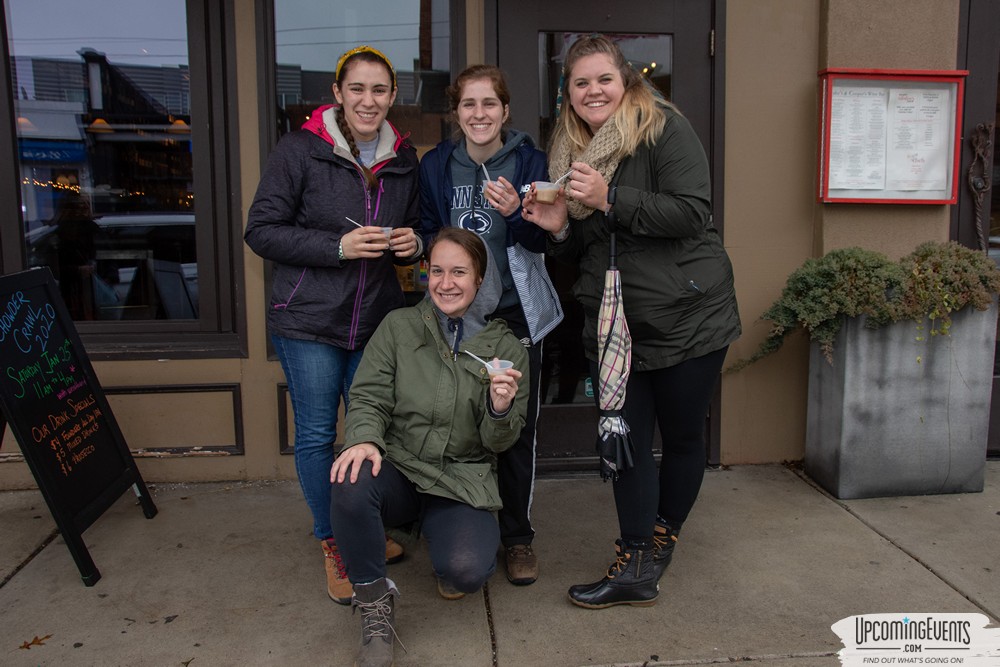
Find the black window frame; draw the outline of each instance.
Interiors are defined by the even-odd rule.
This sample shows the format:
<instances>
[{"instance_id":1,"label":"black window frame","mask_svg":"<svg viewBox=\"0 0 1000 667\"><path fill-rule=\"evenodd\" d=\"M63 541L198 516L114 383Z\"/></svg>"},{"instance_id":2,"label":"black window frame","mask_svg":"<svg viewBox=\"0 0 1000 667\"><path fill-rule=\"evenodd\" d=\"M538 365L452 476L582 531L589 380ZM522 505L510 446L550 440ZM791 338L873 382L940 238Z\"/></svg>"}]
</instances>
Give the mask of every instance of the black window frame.
<instances>
[{"instance_id":1,"label":"black window frame","mask_svg":"<svg viewBox=\"0 0 1000 667\"><path fill-rule=\"evenodd\" d=\"M197 320L158 320L119 322L76 322L77 328L91 358L113 360L163 358L246 358L248 350L241 295L243 287L242 234L238 140L238 119L234 0L186 0L191 102L196 233L199 271L200 312ZM0 266L5 274L25 269L17 141L7 24L7 0L0 5L4 17L0 27L0 45L4 66L0 75L0 224Z\"/></svg>"}]
</instances>

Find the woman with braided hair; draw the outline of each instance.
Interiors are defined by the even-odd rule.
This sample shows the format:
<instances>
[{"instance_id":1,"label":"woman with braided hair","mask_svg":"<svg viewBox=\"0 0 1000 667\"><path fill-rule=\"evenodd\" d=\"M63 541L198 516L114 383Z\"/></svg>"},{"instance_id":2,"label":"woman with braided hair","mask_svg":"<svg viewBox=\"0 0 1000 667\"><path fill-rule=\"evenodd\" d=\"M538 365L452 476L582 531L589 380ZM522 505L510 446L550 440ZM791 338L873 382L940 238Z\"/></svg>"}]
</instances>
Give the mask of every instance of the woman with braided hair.
<instances>
[{"instance_id":1,"label":"woman with braided hair","mask_svg":"<svg viewBox=\"0 0 1000 667\"><path fill-rule=\"evenodd\" d=\"M266 323L286 378L294 415L296 472L325 556L328 595L339 604L350 604L352 592L332 530L330 518L330 476L340 400L348 407L348 392L364 348L379 323L391 311L404 305L404 297L393 264L413 264L423 252L422 239L414 232L419 224L417 185L418 163L415 150L385 118L396 96L396 76L389 58L371 46L358 46L339 58L332 90L338 104L318 107L301 129L281 138L266 164L250 211L244 240L254 252L273 263L273 281ZM389 563L402 558L403 548L387 538L386 558Z\"/></svg>"},{"instance_id":2,"label":"woman with braided hair","mask_svg":"<svg viewBox=\"0 0 1000 667\"><path fill-rule=\"evenodd\" d=\"M579 265L582 272L572 291L585 310L584 344L595 383L598 377L598 315L609 259L611 224L615 233L624 311L632 339L631 362L622 413L635 445L635 466L621 472L613 486L620 532L616 559L602 580L569 588L572 603L588 608L655 604L658 582L671 559L679 532L699 493L705 467L704 422L728 346L741 334L731 264L711 220L709 168L705 152L690 124L673 105L660 98L627 61L618 46L604 35L579 38L569 49L564 66L563 103L548 156L552 179L572 169L567 185L554 204L540 203L533 188L523 200L523 217L549 232L548 253ZM658 425L662 436L662 460L658 471L653 455L654 426Z\"/></svg>"}]
</instances>

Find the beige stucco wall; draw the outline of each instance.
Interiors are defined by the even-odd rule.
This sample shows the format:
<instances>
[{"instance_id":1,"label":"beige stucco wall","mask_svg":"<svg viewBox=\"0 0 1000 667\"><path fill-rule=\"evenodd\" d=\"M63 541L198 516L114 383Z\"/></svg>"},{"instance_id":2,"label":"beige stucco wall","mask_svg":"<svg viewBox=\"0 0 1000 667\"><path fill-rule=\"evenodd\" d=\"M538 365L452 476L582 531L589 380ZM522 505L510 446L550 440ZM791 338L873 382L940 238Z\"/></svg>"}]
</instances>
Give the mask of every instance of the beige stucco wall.
<instances>
[{"instance_id":1,"label":"beige stucco wall","mask_svg":"<svg viewBox=\"0 0 1000 667\"><path fill-rule=\"evenodd\" d=\"M825 68L954 69L958 29L958 2L922 0L728 0L727 11L725 146L725 241L734 263L745 335L731 348L730 361L747 355L765 338L769 325L756 319L780 293L785 277L807 258L839 247L860 245L897 257L910 252L920 241L947 239L950 213L948 206L819 204L815 203L818 117L817 110L818 71ZM803 335L792 338L780 352L739 373L724 377L721 439L724 464L801 459L804 446L808 348Z\"/></svg>"},{"instance_id":2,"label":"beige stucco wall","mask_svg":"<svg viewBox=\"0 0 1000 667\"><path fill-rule=\"evenodd\" d=\"M769 325L756 319L780 292L784 278L810 254L813 247L816 113L816 81L820 3L800 0L731 0L727 4L725 147L725 243L733 261L744 334L730 349L729 361L749 355L766 335ZM721 449L723 463L773 461L799 457L804 439L807 347L801 341L793 341L781 355L761 362L737 374L723 376Z\"/></svg>"}]
</instances>

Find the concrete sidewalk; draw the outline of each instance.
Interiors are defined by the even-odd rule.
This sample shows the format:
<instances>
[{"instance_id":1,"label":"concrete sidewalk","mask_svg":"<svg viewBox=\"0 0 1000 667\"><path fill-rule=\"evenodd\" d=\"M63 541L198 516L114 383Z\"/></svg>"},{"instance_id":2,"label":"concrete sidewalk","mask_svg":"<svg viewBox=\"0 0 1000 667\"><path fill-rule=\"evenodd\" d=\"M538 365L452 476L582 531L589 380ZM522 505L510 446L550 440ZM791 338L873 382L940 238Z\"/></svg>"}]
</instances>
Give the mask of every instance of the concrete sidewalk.
<instances>
[{"instance_id":1,"label":"concrete sidewalk","mask_svg":"<svg viewBox=\"0 0 1000 667\"><path fill-rule=\"evenodd\" d=\"M883 612L979 612L1000 619L1000 462L989 462L985 493L843 501L832 499L794 471L781 466L750 466L710 471L654 607L587 610L570 605L565 592L570 585L598 579L612 559L615 524L611 487L593 476L539 479L533 513L542 576L534 586L516 587L507 584L501 568L483 592L452 603L438 597L424 546L418 544L390 573L402 592L396 628L407 651L396 648L398 666L675 665L745 662L786 667L837 666L840 641L829 626L850 615ZM203 666L228 665L351 665L361 618L326 598L321 549L309 532L310 520L295 481L221 484L150 485L160 514L148 521L129 492L83 535L103 579L86 588L38 492L0 492L0 665L100 665Z\"/></svg>"}]
</instances>

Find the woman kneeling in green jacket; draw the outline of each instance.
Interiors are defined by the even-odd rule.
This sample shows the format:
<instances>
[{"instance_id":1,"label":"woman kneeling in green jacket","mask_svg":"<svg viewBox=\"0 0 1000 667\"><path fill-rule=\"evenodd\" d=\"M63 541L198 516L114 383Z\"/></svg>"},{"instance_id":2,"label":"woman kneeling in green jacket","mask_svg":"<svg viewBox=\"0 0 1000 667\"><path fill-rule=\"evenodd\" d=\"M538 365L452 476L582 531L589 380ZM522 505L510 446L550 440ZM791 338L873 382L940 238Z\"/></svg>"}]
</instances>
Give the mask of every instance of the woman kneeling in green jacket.
<instances>
[{"instance_id":1,"label":"woman kneeling in green jacket","mask_svg":"<svg viewBox=\"0 0 1000 667\"><path fill-rule=\"evenodd\" d=\"M399 594L393 582L386 577L384 528L418 523L427 543L440 594L450 600L478 590L494 572L500 537L494 511L501 507L496 478L496 454L512 446L524 424L528 391L518 391L518 382L528 362L526 350L502 320L485 320L496 308L503 287L484 244L474 232L448 226L439 232L429 249L429 297L414 307L392 311L379 326L367 346L351 387L344 450L333 464L331 516L335 537L354 590L353 604L363 611L361 650L357 664L390 665L392 660L394 598ZM513 368L493 375L466 351L486 360L499 359L513 361Z\"/></svg>"}]
</instances>

